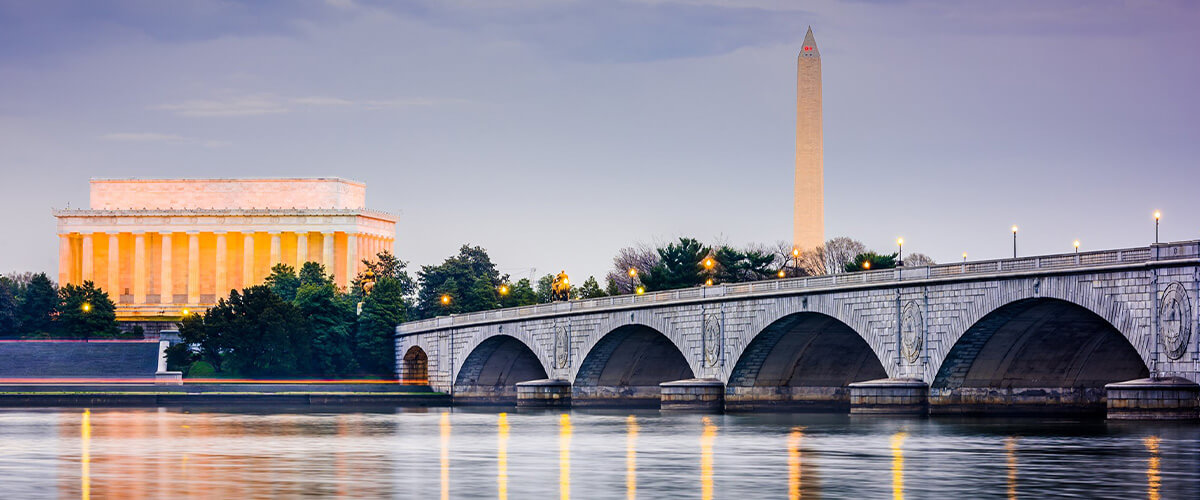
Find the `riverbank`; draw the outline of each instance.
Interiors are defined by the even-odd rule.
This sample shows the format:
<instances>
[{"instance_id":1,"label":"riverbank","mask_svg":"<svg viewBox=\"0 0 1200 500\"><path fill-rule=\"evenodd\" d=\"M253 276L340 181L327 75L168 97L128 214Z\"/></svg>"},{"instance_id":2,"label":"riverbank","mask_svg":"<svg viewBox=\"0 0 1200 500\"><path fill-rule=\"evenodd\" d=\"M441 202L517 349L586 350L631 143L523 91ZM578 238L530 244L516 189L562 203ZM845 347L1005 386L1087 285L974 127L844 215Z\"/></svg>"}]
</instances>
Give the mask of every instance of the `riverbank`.
<instances>
[{"instance_id":1,"label":"riverbank","mask_svg":"<svg viewBox=\"0 0 1200 500\"><path fill-rule=\"evenodd\" d=\"M213 383L207 382L168 386L145 384L98 384L72 383L50 384L0 384L0 407L156 407L234 405L336 406L342 405L405 406L443 406L451 404L448 394L435 392L424 386L414 386L391 383L300 383L281 381L266 382Z\"/></svg>"}]
</instances>

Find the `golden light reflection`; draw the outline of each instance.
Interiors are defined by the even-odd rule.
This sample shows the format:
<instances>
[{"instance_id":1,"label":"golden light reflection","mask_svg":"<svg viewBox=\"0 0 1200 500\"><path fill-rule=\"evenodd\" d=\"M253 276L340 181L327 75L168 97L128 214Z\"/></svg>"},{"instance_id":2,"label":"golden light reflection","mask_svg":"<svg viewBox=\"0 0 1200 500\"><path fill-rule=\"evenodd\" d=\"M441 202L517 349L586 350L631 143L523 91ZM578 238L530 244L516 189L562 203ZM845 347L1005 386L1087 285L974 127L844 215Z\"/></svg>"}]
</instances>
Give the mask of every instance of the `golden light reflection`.
<instances>
[{"instance_id":1,"label":"golden light reflection","mask_svg":"<svg viewBox=\"0 0 1200 500\"><path fill-rule=\"evenodd\" d=\"M903 451L902 447L907 435L905 432L901 431L894 434L891 438L891 448L893 457L892 466L893 498L896 500L902 500L904 496L903 471Z\"/></svg>"},{"instance_id":2,"label":"golden light reflection","mask_svg":"<svg viewBox=\"0 0 1200 500\"><path fill-rule=\"evenodd\" d=\"M509 437L509 426L506 413L500 413L498 416L498 432L497 455L498 463L497 468L498 498L501 500L507 500L507 485L508 481L507 466L507 448Z\"/></svg>"},{"instance_id":3,"label":"golden light reflection","mask_svg":"<svg viewBox=\"0 0 1200 500\"><path fill-rule=\"evenodd\" d=\"M802 427L794 427L788 437L787 443L788 461L788 498L791 500L797 500L801 498L802 474L802 470L801 466L802 462L801 443L803 436Z\"/></svg>"},{"instance_id":4,"label":"golden light reflection","mask_svg":"<svg viewBox=\"0 0 1200 500\"><path fill-rule=\"evenodd\" d=\"M705 500L711 500L713 497L713 447L718 428L714 425L709 417L703 417L702 421L703 425L702 435L700 439L701 451L701 497Z\"/></svg>"},{"instance_id":5,"label":"golden light reflection","mask_svg":"<svg viewBox=\"0 0 1200 500\"><path fill-rule=\"evenodd\" d=\"M1005 439L1006 458L1007 468L1007 497L1012 500L1017 498L1017 467L1018 465L1016 453L1017 445L1017 437L1011 436Z\"/></svg>"},{"instance_id":6,"label":"golden light reflection","mask_svg":"<svg viewBox=\"0 0 1200 500\"><path fill-rule=\"evenodd\" d=\"M1160 438L1156 436L1144 438L1143 442L1147 449L1151 454L1148 461L1146 475L1147 475L1148 497L1151 500L1160 500L1160 492L1159 492L1161 484L1160 465L1159 448Z\"/></svg>"},{"instance_id":7,"label":"golden light reflection","mask_svg":"<svg viewBox=\"0 0 1200 500\"><path fill-rule=\"evenodd\" d=\"M82 414L81 424L81 498L84 500L90 499L90 441L92 429L89 409L85 409Z\"/></svg>"},{"instance_id":8,"label":"golden light reflection","mask_svg":"<svg viewBox=\"0 0 1200 500\"><path fill-rule=\"evenodd\" d=\"M627 420L626 475L626 479L627 499L632 500L636 499L637 479L637 457L636 444L639 427L635 415L628 415Z\"/></svg>"},{"instance_id":9,"label":"golden light reflection","mask_svg":"<svg viewBox=\"0 0 1200 500\"><path fill-rule=\"evenodd\" d=\"M570 445L572 429L569 415L564 413L560 415L559 423L560 431L559 437L560 457L560 498L563 500L568 500L570 496Z\"/></svg>"},{"instance_id":10,"label":"golden light reflection","mask_svg":"<svg viewBox=\"0 0 1200 500\"><path fill-rule=\"evenodd\" d=\"M446 500L450 499L449 490L449 448L451 428L449 416L449 412L442 412L439 425L440 429L440 442L441 446L440 453L440 471L441 499Z\"/></svg>"}]
</instances>

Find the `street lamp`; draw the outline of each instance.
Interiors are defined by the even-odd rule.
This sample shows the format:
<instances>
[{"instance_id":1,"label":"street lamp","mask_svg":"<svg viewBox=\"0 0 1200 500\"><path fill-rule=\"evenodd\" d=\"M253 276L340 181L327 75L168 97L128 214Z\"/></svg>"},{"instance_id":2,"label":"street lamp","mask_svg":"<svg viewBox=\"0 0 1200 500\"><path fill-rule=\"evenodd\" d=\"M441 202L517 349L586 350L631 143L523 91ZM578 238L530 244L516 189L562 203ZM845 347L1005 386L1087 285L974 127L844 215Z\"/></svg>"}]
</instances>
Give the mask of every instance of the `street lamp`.
<instances>
[{"instance_id":1,"label":"street lamp","mask_svg":"<svg viewBox=\"0 0 1200 500\"><path fill-rule=\"evenodd\" d=\"M190 310L185 308L181 311L183 316L187 316L190 315Z\"/></svg>"},{"instance_id":2,"label":"street lamp","mask_svg":"<svg viewBox=\"0 0 1200 500\"><path fill-rule=\"evenodd\" d=\"M1156 210L1153 215L1155 222L1155 243L1158 244L1159 242L1159 222L1161 218L1161 212Z\"/></svg>"},{"instance_id":3,"label":"street lamp","mask_svg":"<svg viewBox=\"0 0 1200 500\"><path fill-rule=\"evenodd\" d=\"M864 270L869 270L871 265L869 260L864 260L862 266Z\"/></svg>"},{"instance_id":4,"label":"street lamp","mask_svg":"<svg viewBox=\"0 0 1200 500\"><path fill-rule=\"evenodd\" d=\"M703 264L706 269L710 270L715 266L715 262L711 257L704 259Z\"/></svg>"},{"instance_id":5,"label":"street lamp","mask_svg":"<svg viewBox=\"0 0 1200 500\"><path fill-rule=\"evenodd\" d=\"M635 292L637 295L641 295L645 293L645 289L644 286L643 286L638 285Z\"/></svg>"},{"instance_id":6,"label":"street lamp","mask_svg":"<svg viewBox=\"0 0 1200 500\"><path fill-rule=\"evenodd\" d=\"M705 285L710 287L713 286L714 282L712 278L710 278L706 280Z\"/></svg>"},{"instance_id":7,"label":"street lamp","mask_svg":"<svg viewBox=\"0 0 1200 500\"><path fill-rule=\"evenodd\" d=\"M781 278L785 278L786 276L786 274L784 270L782 268L777 274L778 277Z\"/></svg>"},{"instance_id":8,"label":"street lamp","mask_svg":"<svg viewBox=\"0 0 1200 500\"><path fill-rule=\"evenodd\" d=\"M509 292L509 286L506 284L501 284L499 288L499 294L502 296L506 296Z\"/></svg>"},{"instance_id":9,"label":"street lamp","mask_svg":"<svg viewBox=\"0 0 1200 500\"><path fill-rule=\"evenodd\" d=\"M903 251L902 251L904 239L898 237L897 242L899 248L898 255L897 267L903 267Z\"/></svg>"},{"instance_id":10,"label":"street lamp","mask_svg":"<svg viewBox=\"0 0 1200 500\"><path fill-rule=\"evenodd\" d=\"M90 312L91 308L91 304L86 302L82 304L81 308L84 313L86 313Z\"/></svg>"},{"instance_id":11,"label":"street lamp","mask_svg":"<svg viewBox=\"0 0 1200 500\"><path fill-rule=\"evenodd\" d=\"M1073 243L1075 252L1077 254L1079 253L1080 243L1081 245L1080 240L1076 239Z\"/></svg>"},{"instance_id":12,"label":"street lamp","mask_svg":"<svg viewBox=\"0 0 1200 500\"><path fill-rule=\"evenodd\" d=\"M641 295L644 291L644 287L639 285L638 272L635 267L631 267L628 272L631 279L631 288L634 288L636 294Z\"/></svg>"},{"instance_id":13,"label":"street lamp","mask_svg":"<svg viewBox=\"0 0 1200 500\"><path fill-rule=\"evenodd\" d=\"M448 294L444 294L440 297L440 301L443 306L448 306L451 302L451 298Z\"/></svg>"},{"instance_id":14,"label":"street lamp","mask_svg":"<svg viewBox=\"0 0 1200 500\"><path fill-rule=\"evenodd\" d=\"M967 252L963 252L962 256L964 264L965 263L967 262L968 254Z\"/></svg>"},{"instance_id":15,"label":"street lamp","mask_svg":"<svg viewBox=\"0 0 1200 500\"><path fill-rule=\"evenodd\" d=\"M1013 236L1013 258L1015 259L1017 256L1017 240L1018 226L1014 224L1011 229Z\"/></svg>"}]
</instances>

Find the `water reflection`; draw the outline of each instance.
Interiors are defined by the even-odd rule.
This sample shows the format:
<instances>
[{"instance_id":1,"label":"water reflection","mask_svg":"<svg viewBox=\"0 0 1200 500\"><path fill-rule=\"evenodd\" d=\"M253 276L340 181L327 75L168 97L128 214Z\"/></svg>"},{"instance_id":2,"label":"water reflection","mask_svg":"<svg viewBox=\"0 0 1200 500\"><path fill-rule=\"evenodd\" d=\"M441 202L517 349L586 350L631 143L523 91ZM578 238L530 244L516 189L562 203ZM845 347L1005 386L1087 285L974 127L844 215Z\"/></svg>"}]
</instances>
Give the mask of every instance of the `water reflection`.
<instances>
[{"instance_id":1,"label":"water reflection","mask_svg":"<svg viewBox=\"0 0 1200 500\"><path fill-rule=\"evenodd\" d=\"M790 500L797 500L801 498L802 474L802 458L800 445L803 437L802 427L796 427L791 430L787 441L788 463L788 496Z\"/></svg>"},{"instance_id":2,"label":"water reflection","mask_svg":"<svg viewBox=\"0 0 1200 500\"><path fill-rule=\"evenodd\" d=\"M627 439L626 440L626 482L627 500L636 500L637 482L637 439L639 427L635 415L629 415L626 420Z\"/></svg>"},{"instance_id":3,"label":"water reflection","mask_svg":"<svg viewBox=\"0 0 1200 500\"><path fill-rule=\"evenodd\" d=\"M1146 472L1148 497L1151 500L1160 500L1160 495L1159 491L1161 484L1159 450L1160 438L1156 436L1151 436L1143 439L1143 443L1150 454L1147 464L1147 468Z\"/></svg>"},{"instance_id":4,"label":"water reflection","mask_svg":"<svg viewBox=\"0 0 1200 500\"><path fill-rule=\"evenodd\" d=\"M1017 443L1017 438L1014 436L1009 436L1005 441L1007 472L1007 495L1010 500L1015 500L1017 497L1017 468L1018 466L1016 453Z\"/></svg>"},{"instance_id":5,"label":"water reflection","mask_svg":"<svg viewBox=\"0 0 1200 500\"><path fill-rule=\"evenodd\" d=\"M497 467L497 478L498 498L501 500L507 500L508 482L508 457L507 449L509 437L509 425L506 413L499 413L498 418Z\"/></svg>"},{"instance_id":6,"label":"water reflection","mask_svg":"<svg viewBox=\"0 0 1200 500\"><path fill-rule=\"evenodd\" d=\"M706 416L702 420L703 427L700 439L701 457L701 473L700 477L701 483L701 496L703 500L711 500L713 497L713 445L716 437L717 427L712 422L711 418Z\"/></svg>"},{"instance_id":7,"label":"water reflection","mask_svg":"<svg viewBox=\"0 0 1200 500\"><path fill-rule=\"evenodd\" d=\"M893 498L896 500L903 500L904 496L904 472L903 468L904 464L903 451L902 447L908 433L901 431L893 434L890 441L892 453L892 476Z\"/></svg>"},{"instance_id":8,"label":"water reflection","mask_svg":"<svg viewBox=\"0 0 1200 500\"><path fill-rule=\"evenodd\" d=\"M81 498L84 500L90 499L90 454L91 428L91 417L90 410L86 409L82 412L81 425L81 454L80 458L81 468Z\"/></svg>"},{"instance_id":9,"label":"water reflection","mask_svg":"<svg viewBox=\"0 0 1200 500\"><path fill-rule=\"evenodd\" d=\"M570 496L570 447L572 427L569 415L564 413L559 418L559 462L560 475L559 479L560 499L564 500L568 500Z\"/></svg>"},{"instance_id":10,"label":"water reflection","mask_svg":"<svg viewBox=\"0 0 1200 500\"><path fill-rule=\"evenodd\" d=\"M450 477L449 474L449 449L451 428L449 412L442 412L439 423L440 435L440 474L441 496L442 500L449 500L449 494Z\"/></svg>"}]
</instances>

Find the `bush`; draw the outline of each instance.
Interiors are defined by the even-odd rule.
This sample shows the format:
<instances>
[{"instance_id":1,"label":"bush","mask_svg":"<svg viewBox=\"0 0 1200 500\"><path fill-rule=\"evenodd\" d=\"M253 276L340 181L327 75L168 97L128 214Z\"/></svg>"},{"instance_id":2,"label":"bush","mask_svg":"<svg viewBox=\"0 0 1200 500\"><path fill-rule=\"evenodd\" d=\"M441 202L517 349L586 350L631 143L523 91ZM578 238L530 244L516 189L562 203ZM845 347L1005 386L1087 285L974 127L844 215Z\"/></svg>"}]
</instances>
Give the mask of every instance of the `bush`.
<instances>
[{"instance_id":1,"label":"bush","mask_svg":"<svg viewBox=\"0 0 1200 500\"><path fill-rule=\"evenodd\" d=\"M187 372L187 377L192 378L198 378L211 377L215 374L215 370L210 363L203 361L193 362Z\"/></svg>"},{"instance_id":2,"label":"bush","mask_svg":"<svg viewBox=\"0 0 1200 500\"><path fill-rule=\"evenodd\" d=\"M191 350L189 345L184 343L178 343L168 347L165 351L165 355L167 363L167 369L173 371L188 372L190 367L195 360L195 355Z\"/></svg>"}]
</instances>

